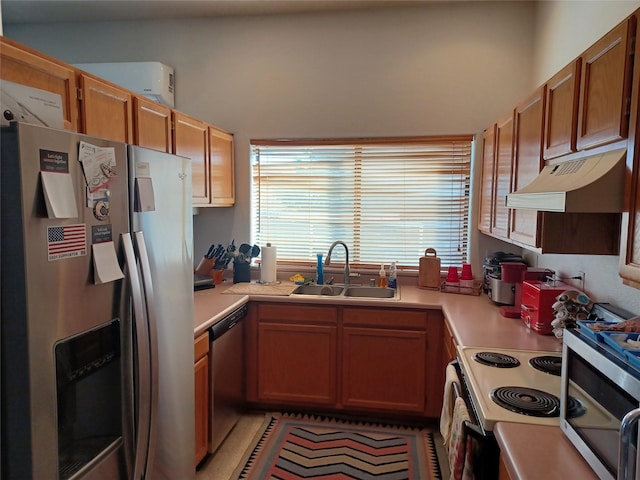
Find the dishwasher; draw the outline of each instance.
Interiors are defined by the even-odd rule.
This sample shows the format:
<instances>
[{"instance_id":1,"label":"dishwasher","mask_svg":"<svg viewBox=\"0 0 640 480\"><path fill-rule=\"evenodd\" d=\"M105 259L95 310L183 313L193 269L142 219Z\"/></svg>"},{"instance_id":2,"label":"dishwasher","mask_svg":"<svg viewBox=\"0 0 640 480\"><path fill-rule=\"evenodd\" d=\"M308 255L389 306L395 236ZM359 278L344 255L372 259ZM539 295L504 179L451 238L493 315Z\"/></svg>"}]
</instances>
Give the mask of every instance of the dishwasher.
<instances>
[{"instance_id":1,"label":"dishwasher","mask_svg":"<svg viewBox=\"0 0 640 480\"><path fill-rule=\"evenodd\" d=\"M209 355L210 375L210 406L209 453L213 454L236 424L239 419L240 413L244 403L244 325L242 321L247 313L247 306L243 305L230 313L216 323L209 329L210 347Z\"/></svg>"}]
</instances>

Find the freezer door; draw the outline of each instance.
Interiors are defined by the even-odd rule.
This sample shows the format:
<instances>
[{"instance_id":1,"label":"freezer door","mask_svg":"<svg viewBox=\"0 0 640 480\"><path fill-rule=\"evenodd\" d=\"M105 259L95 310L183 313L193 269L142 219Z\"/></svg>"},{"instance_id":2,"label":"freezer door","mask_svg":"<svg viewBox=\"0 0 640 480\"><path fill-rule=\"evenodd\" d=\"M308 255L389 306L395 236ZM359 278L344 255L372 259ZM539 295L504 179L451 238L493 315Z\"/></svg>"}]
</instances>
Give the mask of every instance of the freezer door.
<instances>
[{"instance_id":1,"label":"freezer door","mask_svg":"<svg viewBox=\"0 0 640 480\"><path fill-rule=\"evenodd\" d=\"M139 147L129 146L132 231L139 245L146 248L154 298L146 298L156 319L157 345L157 370L158 404L153 408L157 414L157 424L152 426L155 451L148 478L173 480L194 478L195 440L194 384L193 367L194 346L193 327L193 244L191 192L191 163L189 159ZM136 232L144 232L143 244Z\"/></svg>"},{"instance_id":2,"label":"freezer door","mask_svg":"<svg viewBox=\"0 0 640 480\"><path fill-rule=\"evenodd\" d=\"M114 270L120 267L117 259L120 233L128 231L127 145L63 131L23 124L15 124L2 129L1 148L2 233L1 282L2 312L1 365L11 367L2 369L3 479L35 478L43 480L65 478L69 471L61 459L75 456L79 451L75 442L84 430L80 423L94 415L91 409L102 410L100 402L89 401L86 389L92 383L81 379L90 370L74 370L73 392L61 393L63 360L56 363L56 348L64 342L116 321L125 337L127 330L127 303L122 301L122 280L97 282L95 263L97 245L110 254ZM114 381L121 382L123 394L122 424L115 416L103 424L114 426L114 431L104 434L124 436L119 447L101 459L82 460L84 479L109 478L128 478L128 467L124 466L125 451L131 451L127 407L132 402L124 358L127 346L123 343L123 368L113 369ZM98 213L89 194L82 166L78 159L80 143L112 149L115 160L113 180L104 191L102 207ZM60 208L53 216L46 195ZM71 357L82 361L80 352Z\"/></svg>"}]
</instances>

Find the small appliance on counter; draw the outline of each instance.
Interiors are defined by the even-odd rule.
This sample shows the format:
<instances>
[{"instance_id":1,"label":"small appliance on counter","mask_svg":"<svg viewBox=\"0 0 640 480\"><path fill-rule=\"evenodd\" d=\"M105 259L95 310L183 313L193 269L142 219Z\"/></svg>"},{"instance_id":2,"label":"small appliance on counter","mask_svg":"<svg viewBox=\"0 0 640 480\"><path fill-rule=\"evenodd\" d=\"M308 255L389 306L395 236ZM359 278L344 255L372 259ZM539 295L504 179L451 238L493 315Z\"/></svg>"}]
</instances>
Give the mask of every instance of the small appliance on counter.
<instances>
[{"instance_id":1,"label":"small appliance on counter","mask_svg":"<svg viewBox=\"0 0 640 480\"><path fill-rule=\"evenodd\" d=\"M501 279L501 269L500 264L503 262L524 262L523 256L511 253L500 252L494 252L485 257L483 264L483 290L491 297L489 291L495 291L495 296L506 301L500 301L497 299L492 298L497 303L513 305L513 296L506 293L512 286L506 287L503 290L499 283L494 281ZM492 281L491 278L495 279Z\"/></svg>"},{"instance_id":2,"label":"small appliance on counter","mask_svg":"<svg viewBox=\"0 0 640 480\"><path fill-rule=\"evenodd\" d=\"M548 335L553 333L553 328L551 324L554 318L554 311L552 306L556 301L557 296L567 290L572 288L571 286L557 281L549 283L538 280L524 280L522 284L521 315L522 320L530 329L542 334Z\"/></svg>"}]
</instances>

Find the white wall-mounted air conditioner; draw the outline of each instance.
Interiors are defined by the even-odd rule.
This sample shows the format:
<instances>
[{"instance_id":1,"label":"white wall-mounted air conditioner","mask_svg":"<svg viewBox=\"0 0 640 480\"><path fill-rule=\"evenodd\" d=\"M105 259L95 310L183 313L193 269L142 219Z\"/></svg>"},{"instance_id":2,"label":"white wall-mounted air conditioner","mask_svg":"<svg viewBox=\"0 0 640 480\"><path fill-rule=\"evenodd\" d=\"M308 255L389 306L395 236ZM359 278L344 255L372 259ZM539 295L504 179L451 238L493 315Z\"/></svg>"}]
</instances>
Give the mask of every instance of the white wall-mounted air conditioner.
<instances>
[{"instance_id":1,"label":"white wall-mounted air conditioner","mask_svg":"<svg viewBox=\"0 0 640 480\"><path fill-rule=\"evenodd\" d=\"M158 62L112 62L110 63L89 63L73 64L78 68L85 71L171 107L175 106L174 98L175 80L173 68Z\"/></svg>"}]
</instances>

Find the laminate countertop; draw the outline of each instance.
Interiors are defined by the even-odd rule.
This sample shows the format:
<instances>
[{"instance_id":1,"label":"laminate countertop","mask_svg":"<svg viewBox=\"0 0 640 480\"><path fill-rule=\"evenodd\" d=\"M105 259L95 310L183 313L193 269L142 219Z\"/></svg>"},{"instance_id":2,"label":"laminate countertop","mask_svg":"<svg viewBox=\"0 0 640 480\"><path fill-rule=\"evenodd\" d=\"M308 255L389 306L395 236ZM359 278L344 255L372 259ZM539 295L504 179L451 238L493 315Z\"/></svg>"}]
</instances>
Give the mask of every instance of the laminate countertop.
<instances>
[{"instance_id":1,"label":"laminate countertop","mask_svg":"<svg viewBox=\"0 0 640 480\"><path fill-rule=\"evenodd\" d=\"M196 336L235 309L251 300L294 303L324 303L371 306L426 309L442 310L451 331L459 345L467 346L501 348L557 352L562 351L562 343L552 335L541 335L527 328L520 319L506 318L500 315L498 307L492 303L486 295L475 296L440 292L417 288L416 278L401 278L398 300L391 300L330 297L316 297L289 295L274 295L265 289L263 293L253 286L249 294L237 294L223 293L233 287L230 283L224 283L212 289L195 292L194 332ZM501 422L496 424L494 432L502 453L505 465L512 479L532 480L545 479L578 478L589 480L598 478L567 439L559 428Z\"/></svg>"}]
</instances>

